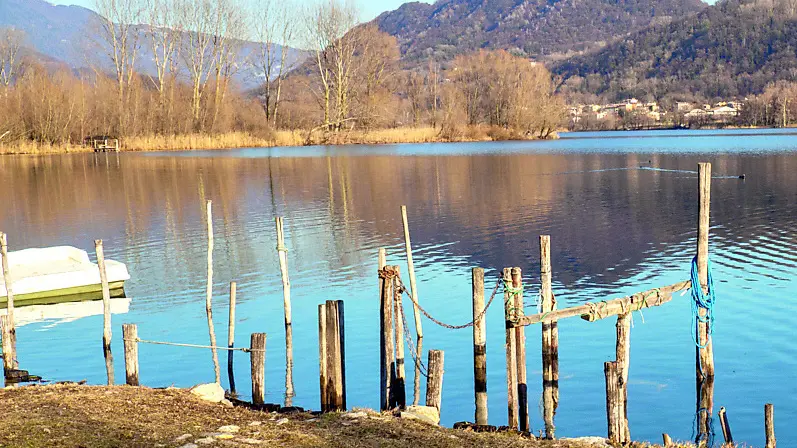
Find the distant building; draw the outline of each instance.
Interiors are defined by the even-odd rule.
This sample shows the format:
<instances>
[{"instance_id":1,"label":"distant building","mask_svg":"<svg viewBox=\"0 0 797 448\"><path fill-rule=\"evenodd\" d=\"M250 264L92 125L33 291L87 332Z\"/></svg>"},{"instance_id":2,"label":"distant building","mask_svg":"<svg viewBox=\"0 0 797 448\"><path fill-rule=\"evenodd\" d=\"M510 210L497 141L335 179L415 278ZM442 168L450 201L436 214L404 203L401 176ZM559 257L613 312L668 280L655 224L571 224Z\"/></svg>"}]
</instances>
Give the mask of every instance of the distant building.
<instances>
[{"instance_id":1,"label":"distant building","mask_svg":"<svg viewBox=\"0 0 797 448\"><path fill-rule=\"evenodd\" d=\"M700 119L705 119L709 117L711 113L710 110L700 109L694 108L684 115L684 117L689 120Z\"/></svg>"},{"instance_id":2,"label":"distant building","mask_svg":"<svg viewBox=\"0 0 797 448\"><path fill-rule=\"evenodd\" d=\"M676 104L676 108L677 112L686 112L690 111L694 108L693 107L692 103L688 102L677 102Z\"/></svg>"}]
</instances>

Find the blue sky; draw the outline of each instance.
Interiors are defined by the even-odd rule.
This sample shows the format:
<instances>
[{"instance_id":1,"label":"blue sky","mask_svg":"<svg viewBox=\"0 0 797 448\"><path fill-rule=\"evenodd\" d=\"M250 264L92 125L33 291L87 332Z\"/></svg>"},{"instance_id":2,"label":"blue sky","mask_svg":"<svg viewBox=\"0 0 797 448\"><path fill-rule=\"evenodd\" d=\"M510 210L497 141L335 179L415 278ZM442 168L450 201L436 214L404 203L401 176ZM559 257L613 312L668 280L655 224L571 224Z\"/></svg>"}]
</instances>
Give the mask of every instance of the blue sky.
<instances>
[{"instance_id":1,"label":"blue sky","mask_svg":"<svg viewBox=\"0 0 797 448\"><path fill-rule=\"evenodd\" d=\"M402 4L410 0L361 0L356 3L361 11L363 21L369 20L375 17L382 12L395 9ZM94 5L94 0L47 0L50 2L56 4L65 4L78 5L90 8ZM301 0L297 0L302 3L304 2ZM431 3L431 0L427 2Z\"/></svg>"}]
</instances>

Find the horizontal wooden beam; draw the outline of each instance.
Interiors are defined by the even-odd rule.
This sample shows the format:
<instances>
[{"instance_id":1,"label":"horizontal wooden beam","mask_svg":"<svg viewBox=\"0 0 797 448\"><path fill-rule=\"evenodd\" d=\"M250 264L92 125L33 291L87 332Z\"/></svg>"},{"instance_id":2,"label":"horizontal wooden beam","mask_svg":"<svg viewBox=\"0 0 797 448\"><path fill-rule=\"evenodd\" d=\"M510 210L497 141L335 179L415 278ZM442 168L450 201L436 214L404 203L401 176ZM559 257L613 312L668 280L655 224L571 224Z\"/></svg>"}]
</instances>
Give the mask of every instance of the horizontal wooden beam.
<instances>
[{"instance_id":1,"label":"horizontal wooden beam","mask_svg":"<svg viewBox=\"0 0 797 448\"><path fill-rule=\"evenodd\" d=\"M545 313L523 316L507 325L511 327L531 325L543 322L550 322L572 317L579 316L591 322L612 316L651 307L658 306L670 301L673 293L691 288L691 281L687 280L672 285L656 288L624 297L599 302L595 302Z\"/></svg>"}]
</instances>

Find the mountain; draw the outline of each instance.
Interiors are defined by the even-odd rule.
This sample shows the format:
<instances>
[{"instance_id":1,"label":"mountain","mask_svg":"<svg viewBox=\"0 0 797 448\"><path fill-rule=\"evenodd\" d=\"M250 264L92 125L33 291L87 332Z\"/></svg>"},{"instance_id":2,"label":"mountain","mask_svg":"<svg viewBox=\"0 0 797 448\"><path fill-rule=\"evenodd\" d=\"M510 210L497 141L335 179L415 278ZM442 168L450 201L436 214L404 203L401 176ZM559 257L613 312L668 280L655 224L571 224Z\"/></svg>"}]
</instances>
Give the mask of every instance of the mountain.
<instances>
[{"instance_id":1,"label":"mountain","mask_svg":"<svg viewBox=\"0 0 797 448\"><path fill-rule=\"evenodd\" d=\"M575 57L553 67L554 71L566 80L563 88L571 93L584 93L597 94L611 100L634 97L682 97L701 96L707 99L718 98L728 99L761 92L769 83L779 80L797 81L797 0L726 0L707 8L696 15L637 32L592 54Z\"/></svg>"},{"instance_id":2,"label":"mountain","mask_svg":"<svg viewBox=\"0 0 797 448\"><path fill-rule=\"evenodd\" d=\"M384 13L375 19L380 29L398 38L405 61L420 61L432 55L439 60L451 59L457 54L482 49L504 49L532 58L558 59L605 45L615 38L657 23L665 23L698 12L707 6L701 0L440 0L433 4L415 2L404 4L396 10Z\"/></svg>"}]
</instances>

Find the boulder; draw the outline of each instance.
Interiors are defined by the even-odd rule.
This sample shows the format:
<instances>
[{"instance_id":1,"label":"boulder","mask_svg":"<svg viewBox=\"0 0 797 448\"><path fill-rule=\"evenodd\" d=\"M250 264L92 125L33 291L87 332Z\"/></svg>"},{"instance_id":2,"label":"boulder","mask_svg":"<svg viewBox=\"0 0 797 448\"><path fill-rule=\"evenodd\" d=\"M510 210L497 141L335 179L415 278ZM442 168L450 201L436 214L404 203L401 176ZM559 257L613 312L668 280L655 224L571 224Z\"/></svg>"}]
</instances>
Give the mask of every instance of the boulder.
<instances>
[{"instance_id":1,"label":"boulder","mask_svg":"<svg viewBox=\"0 0 797 448\"><path fill-rule=\"evenodd\" d=\"M439 411L436 407L428 406L408 406L405 410L400 413L400 418L418 420L435 426L439 425L440 419Z\"/></svg>"},{"instance_id":2,"label":"boulder","mask_svg":"<svg viewBox=\"0 0 797 448\"><path fill-rule=\"evenodd\" d=\"M587 445L598 448L611 448L613 445L606 438L602 437L594 436L588 437L562 438L558 440L565 441L570 441L579 443Z\"/></svg>"},{"instance_id":3,"label":"boulder","mask_svg":"<svg viewBox=\"0 0 797 448\"><path fill-rule=\"evenodd\" d=\"M209 383L207 384L202 384L191 387L190 392L194 395L205 401L216 403L221 403L225 398L225 391L218 383Z\"/></svg>"}]
</instances>

